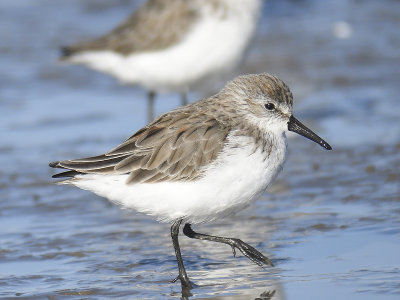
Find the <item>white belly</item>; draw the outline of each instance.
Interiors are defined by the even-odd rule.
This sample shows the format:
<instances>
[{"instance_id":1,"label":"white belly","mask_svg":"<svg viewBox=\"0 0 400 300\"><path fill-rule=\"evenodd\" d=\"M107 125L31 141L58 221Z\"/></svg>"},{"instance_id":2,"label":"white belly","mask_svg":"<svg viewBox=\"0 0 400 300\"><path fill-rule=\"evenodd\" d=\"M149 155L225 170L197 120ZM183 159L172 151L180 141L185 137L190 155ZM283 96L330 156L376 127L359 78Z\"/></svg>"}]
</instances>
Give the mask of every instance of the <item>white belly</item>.
<instances>
[{"instance_id":1,"label":"white belly","mask_svg":"<svg viewBox=\"0 0 400 300\"><path fill-rule=\"evenodd\" d=\"M240 144L244 146L224 153L207 170L203 178L192 182L168 182L128 185L124 184L128 175L84 175L78 176L71 183L83 189L90 190L126 208L132 208L138 211L154 216L160 221L169 222L181 218L190 223L197 223L214 220L231 214L241 210L260 196L275 178L281 169L286 156L286 141L284 135L279 137L277 146L273 148L267 159L261 148L254 151L254 144L247 145L248 138L241 137Z\"/></svg>"}]
</instances>

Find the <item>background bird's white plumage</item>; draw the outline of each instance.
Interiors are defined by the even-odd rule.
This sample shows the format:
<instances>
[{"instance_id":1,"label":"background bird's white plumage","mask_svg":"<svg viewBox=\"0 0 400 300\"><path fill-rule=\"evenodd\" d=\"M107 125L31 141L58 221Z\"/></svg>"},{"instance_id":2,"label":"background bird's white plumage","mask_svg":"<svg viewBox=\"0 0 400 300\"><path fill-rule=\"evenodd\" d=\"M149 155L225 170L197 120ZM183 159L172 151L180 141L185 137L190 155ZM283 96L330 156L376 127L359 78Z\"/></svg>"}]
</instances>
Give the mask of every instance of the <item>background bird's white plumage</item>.
<instances>
[{"instance_id":1,"label":"background bird's white plumage","mask_svg":"<svg viewBox=\"0 0 400 300\"><path fill-rule=\"evenodd\" d=\"M184 217L186 222L199 223L213 220L227 216L241 210L258 198L275 178L281 169L286 157L286 135L282 132L271 132L268 137L274 139L274 145L270 150L268 158L266 151L260 147L255 149L256 145L251 137L229 135L226 146L214 163L207 167L203 177L197 181L162 182L155 185L151 183L126 185L127 175L99 175L91 174L79 175L72 179L62 182L75 185L80 188L92 191L126 208L132 208L138 211L154 216L161 221L168 222Z\"/></svg>"},{"instance_id":2,"label":"background bird's white plumage","mask_svg":"<svg viewBox=\"0 0 400 300\"><path fill-rule=\"evenodd\" d=\"M204 2L201 11L202 16L181 41L170 47L160 50L141 52L125 55L110 51L84 51L76 54L69 59L70 62L86 64L93 69L111 74L124 83L140 84L150 90L163 91L185 91L203 79L213 74L218 74L232 70L239 62L255 29L261 5L260 1L256 0L243 1L239 0L230 0L218 9L212 7L212 3Z\"/></svg>"}]
</instances>

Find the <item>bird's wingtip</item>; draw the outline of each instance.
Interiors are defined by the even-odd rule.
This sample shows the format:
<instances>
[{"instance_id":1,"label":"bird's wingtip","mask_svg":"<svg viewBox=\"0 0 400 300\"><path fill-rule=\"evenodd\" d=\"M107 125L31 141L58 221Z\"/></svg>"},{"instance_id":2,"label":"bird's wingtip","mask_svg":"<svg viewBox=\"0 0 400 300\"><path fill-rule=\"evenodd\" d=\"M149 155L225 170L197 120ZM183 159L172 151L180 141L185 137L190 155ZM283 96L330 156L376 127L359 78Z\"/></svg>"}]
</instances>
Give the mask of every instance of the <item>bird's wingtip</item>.
<instances>
[{"instance_id":1,"label":"bird's wingtip","mask_svg":"<svg viewBox=\"0 0 400 300\"><path fill-rule=\"evenodd\" d=\"M72 48L68 46L61 46L60 49L60 60L66 59L66 58L70 57L73 53L74 52Z\"/></svg>"},{"instance_id":2,"label":"bird's wingtip","mask_svg":"<svg viewBox=\"0 0 400 300\"><path fill-rule=\"evenodd\" d=\"M50 162L49 165L50 167L55 168L59 167L59 161L53 161L55 162Z\"/></svg>"}]
</instances>

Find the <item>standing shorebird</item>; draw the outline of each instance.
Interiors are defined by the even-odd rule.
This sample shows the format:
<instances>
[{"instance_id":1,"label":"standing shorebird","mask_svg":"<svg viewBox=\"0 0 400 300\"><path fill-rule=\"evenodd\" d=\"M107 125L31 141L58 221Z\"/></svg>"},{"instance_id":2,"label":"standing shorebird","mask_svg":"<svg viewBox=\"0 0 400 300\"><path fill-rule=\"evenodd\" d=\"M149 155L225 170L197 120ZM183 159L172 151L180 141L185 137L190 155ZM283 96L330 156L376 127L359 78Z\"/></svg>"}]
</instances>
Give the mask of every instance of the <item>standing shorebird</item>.
<instances>
[{"instance_id":1,"label":"standing shorebird","mask_svg":"<svg viewBox=\"0 0 400 300\"><path fill-rule=\"evenodd\" d=\"M137 132L120 145L105 154L87 158L54 162L49 166L68 170L52 177L70 177L59 183L74 185L83 189L92 191L126 208L131 208L155 217L160 221L172 223L171 234L179 269L179 278L183 288L187 289L192 287L184 267L178 241L179 226L184 223L183 234L192 238L224 243L236 248L256 264L272 265L270 260L254 248L238 239L220 237L197 233L191 229L191 224L206 222L230 215L243 209L260 196L273 181L282 168L287 153L286 131L293 131L319 144L326 149L331 150L331 146L292 116L292 95L287 85L277 77L267 74L240 76L230 82L216 95L168 112Z\"/></svg>"},{"instance_id":2,"label":"standing shorebird","mask_svg":"<svg viewBox=\"0 0 400 300\"><path fill-rule=\"evenodd\" d=\"M115 77L124 84L139 84L148 90L148 113L149 123L154 117L154 100L156 92L171 91L182 93L182 105L187 104L186 92L201 81L213 75L219 75L233 70L239 63L254 33L261 11L261 0L149 0L121 24L105 36L94 40L62 48L62 55L61 60L76 64L83 64L95 70L107 73Z\"/></svg>"}]
</instances>

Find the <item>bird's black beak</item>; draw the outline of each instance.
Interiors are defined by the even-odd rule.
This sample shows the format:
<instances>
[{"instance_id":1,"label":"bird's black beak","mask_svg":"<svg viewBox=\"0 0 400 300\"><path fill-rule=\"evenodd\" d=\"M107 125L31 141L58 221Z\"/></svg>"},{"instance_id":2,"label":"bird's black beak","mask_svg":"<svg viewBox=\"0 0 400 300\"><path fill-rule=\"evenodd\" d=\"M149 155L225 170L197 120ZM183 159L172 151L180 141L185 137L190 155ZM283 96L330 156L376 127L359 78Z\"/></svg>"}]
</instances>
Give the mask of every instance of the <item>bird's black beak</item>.
<instances>
[{"instance_id":1,"label":"bird's black beak","mask_svg":"<svg viewBox=\"0 0 400 300\"><path fill-rule=\"evenodd\" d=\"M288 126L288 130L299 134L315 142L321 146L328 150L332 150L332 147L325 141L308 128L299 121L292 115L289 119Z\"/></svg>"}]
</instances>

